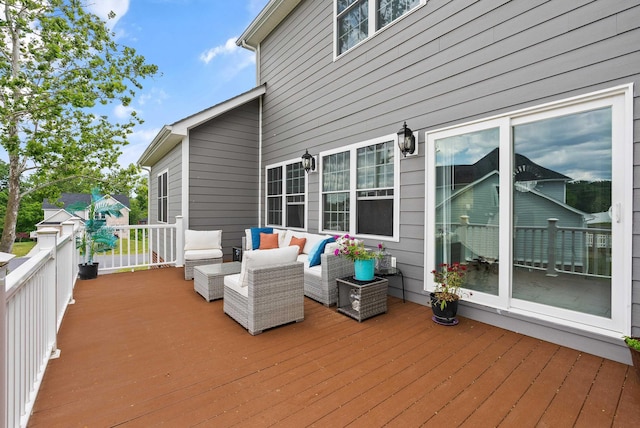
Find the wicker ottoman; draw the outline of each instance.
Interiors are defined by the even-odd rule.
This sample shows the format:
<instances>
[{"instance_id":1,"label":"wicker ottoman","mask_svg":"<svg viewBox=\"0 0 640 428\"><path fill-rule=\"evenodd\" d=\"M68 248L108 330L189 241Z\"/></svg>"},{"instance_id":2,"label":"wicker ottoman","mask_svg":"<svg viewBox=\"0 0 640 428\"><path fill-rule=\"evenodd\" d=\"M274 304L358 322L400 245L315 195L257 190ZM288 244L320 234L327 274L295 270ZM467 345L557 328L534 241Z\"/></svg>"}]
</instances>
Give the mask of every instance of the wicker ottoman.
<instances>
[{"instance_id":1,"label":"wicker ottoman","mask_svg":"<svg viewBox=\"0 0 640 428\"><path fill-rule=\"evenodd\" d=\"M194 277L194 267L204 265L216 264L220 264L223 262L222 258L213 258L209 259L185 260L184 270L185 276L185 280L192 280Z\"/></svg>"},{"instance_id":2,"label":"wicker ottoman","mask_svg":"<svg viewBox=\"0 0 640 428\"><path fill-rule=\"evenodd\" d=\"M224 293L224 276L239 273L241 269L241 262L230 262L228 263L220 263L207 265L203 265L194 267L194 290L201 295L208 301L216 299L222 298Z\"/></svg>"}]
</instances>

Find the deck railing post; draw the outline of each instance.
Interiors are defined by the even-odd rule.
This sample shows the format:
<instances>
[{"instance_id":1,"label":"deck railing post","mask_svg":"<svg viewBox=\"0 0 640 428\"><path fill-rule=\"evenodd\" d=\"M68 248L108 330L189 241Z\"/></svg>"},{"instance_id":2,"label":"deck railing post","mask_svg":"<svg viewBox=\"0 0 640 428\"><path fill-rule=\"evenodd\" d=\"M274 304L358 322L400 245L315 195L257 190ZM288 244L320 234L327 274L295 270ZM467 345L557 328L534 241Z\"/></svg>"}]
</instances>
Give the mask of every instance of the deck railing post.
<instances>
[{"instance_id":1,"label":"deck railing post","mask_svg":"<svg viewBox=\"0 0 640 428\"><path fill-rule=\"evenodd\" d=\"M74 284L74 277L73 273L75 272L74 267L77 263L77 252L75 248L75 237L74 235L76 224L74 221L68 220L62 223L62 236L70 236L70 243L72 250L67 254L70 254L70 259L63 262L70 264L68 267L68 275L65 279L68 283L71 292L70 299L68 303L71 304L75 303L73 296Z\"/></svg>"},{"instance_id":2,"label":"deck railing post","mask_svg":"<svg viewBox=\"0 0 640 428\"><path fill-rule=\"evenodd\" d=\"M457 231L458 239L461 244L461 250L462 254L460 256L460 261L467 261L467 246L468 240L467 238L469 222L469 215L460 215L460 224Z\"/></svg>"},{"instance_id":3,"label":"deck railing post","mask_svg":"<svg viewBox=\"0 0 640 428\"><path fill-rule=\"evenodd\" d=\"M176 258L175 256L176 263L176 267L182 267L184 264L184 233L185 235L183 216L178 214L176 217L176 221L175 225L176 229Z\"/></svg>"},{"instance_id":4,"label":"deck railing post","mask_svg":"<svg viewBox=\"0 0 640 428\"><path fill-rule=\"evenodd\" d=\"M46 312L51 314L54 320L48 320L47 326L53 330L49 332L53 340L53 344L51 358L56 358L59 356L60 352L57 347L57 331L58 285L57 280L58 276L56 259L57 257L57 241L59 232L58 229L52 228L44 228L37 231L38 247L42 250L46 250L51 252L54 261L53 286L53 302L51 302L53 306L52 310Z\"/></svg>"},{"instance_id":5,"label":"deck railing post","mask_svg":"<svg viewBox=\"0 0 640 428\"><path fill-rule=\"evenodd\" d=\"M547 257L548 261L547 263L546 276L557 276L556 266L556 247L557 227L558 219L554 218L548 218L548 234Z\"/></svg>"},{"instance_id":6,"label":"deck railing post","mask_svg":"<svg viewBox=\"0 0 640 428\"><path fill-rule=\"evenodd\" d=\"M6 390L7 386L6 361L7 350L6 345L7 340L6 335L6 277L8 264L11 259L16 256L8 253L0 252L0 333L0 386L2 389L2 399L0 399L0 427L7 427L7 399L9 396L9 391Z\"/></svg>"}]
</instances>

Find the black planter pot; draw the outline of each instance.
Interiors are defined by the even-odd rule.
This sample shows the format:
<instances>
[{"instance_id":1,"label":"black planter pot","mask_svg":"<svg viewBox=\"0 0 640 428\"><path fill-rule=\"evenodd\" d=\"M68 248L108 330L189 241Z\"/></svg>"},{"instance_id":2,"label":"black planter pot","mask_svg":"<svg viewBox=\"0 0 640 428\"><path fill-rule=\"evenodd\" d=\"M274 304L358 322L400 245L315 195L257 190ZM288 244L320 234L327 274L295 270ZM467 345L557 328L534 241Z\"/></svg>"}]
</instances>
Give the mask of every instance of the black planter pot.
<instances>
[{"instance_id":1,"label":"black planter pot","mask_svg":"<svg viewBox=\"0 0 640 428\"><path fill-rule=\"evenodd\" d=\"M79 279L84 280L95 279L98 275L98 268L99 262L95 262L92 264L88 264L84 263L78 265L79 269L78 276Z\"/></svg>"},{"instance_id":2,"label":"black planter pot","mask_svg":"<svg viewBox=\"0 0 640 428\"><path fill-rule=\"evenodd\" d=\"M430 294L432 311L433 311L433 316L432 320L436 323L442 325L455 325L459 323L456 317L457 313L458 305L458 300L448 302L444 308L441 308L441 304L440 300L436 297L435 293L431 292Z\"/></svg>"}]
</instances>

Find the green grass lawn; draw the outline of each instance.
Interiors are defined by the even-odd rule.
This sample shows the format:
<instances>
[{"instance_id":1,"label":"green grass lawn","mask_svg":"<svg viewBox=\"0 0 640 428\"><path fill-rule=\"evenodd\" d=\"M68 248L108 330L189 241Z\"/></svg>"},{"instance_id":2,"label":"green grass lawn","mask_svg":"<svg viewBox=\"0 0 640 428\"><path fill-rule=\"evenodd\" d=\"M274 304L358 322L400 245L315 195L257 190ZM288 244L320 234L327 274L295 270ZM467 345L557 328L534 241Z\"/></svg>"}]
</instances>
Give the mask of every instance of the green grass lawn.
<instances>
[{"instance_id":1,"label":"green grass lawn","mask_svg":"<svg viewBox=\"0 0 640 428\"><path fill-rule=\"evenodd\" d=\"M25 242L15 242L13 246L12 253L13 254L17 257L23 257L27 255L32 248L36 245L36 241L27 241Z\"/></svg>"}]
</instances>

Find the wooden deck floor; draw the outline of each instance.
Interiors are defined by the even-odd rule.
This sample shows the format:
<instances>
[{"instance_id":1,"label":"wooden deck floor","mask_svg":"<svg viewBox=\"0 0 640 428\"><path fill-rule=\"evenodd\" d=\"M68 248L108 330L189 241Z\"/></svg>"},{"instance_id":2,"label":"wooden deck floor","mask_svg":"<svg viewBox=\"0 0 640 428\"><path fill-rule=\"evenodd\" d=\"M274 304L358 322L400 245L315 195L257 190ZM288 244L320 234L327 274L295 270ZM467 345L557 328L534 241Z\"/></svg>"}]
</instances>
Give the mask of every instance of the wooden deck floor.
<instances>
[{"instance_id":1,"label":"wooden deck floor","mask_svg":"<svg viewBox=\"0 0 640 428\"><path fill-rule=\"evenodd\" d=\"M453 328L434 325L429 308L390 297L388 313L359 323L306 298L305 320L252 336L222 311L222 300L208 303L193 290L193 281L184 281L182 269L169 268L141 272L107 275L91 281L78 281L75 292L76 305L70 306L59 333L60 358L50 362L28 426L35 427L112 427L271 426L302 427L307 426L404 427L426 426L509 427L640 427L640 382L632 367L466 319Z\"/></svg>"}]
</instances>

